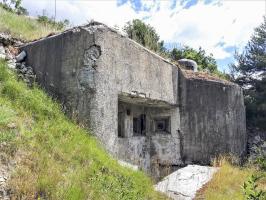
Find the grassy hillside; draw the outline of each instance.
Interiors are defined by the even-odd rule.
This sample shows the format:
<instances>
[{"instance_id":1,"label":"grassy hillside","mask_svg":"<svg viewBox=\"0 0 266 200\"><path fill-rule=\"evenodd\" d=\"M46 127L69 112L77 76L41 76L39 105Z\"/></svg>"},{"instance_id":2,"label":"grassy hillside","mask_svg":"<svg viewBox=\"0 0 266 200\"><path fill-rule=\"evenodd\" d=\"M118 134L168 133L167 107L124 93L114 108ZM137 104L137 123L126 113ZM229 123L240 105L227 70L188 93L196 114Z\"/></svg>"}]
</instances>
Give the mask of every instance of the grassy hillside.
<instances>
[{"instance_id":1,"label":"grassy hillside","mask_svg":"<svg viewBox=\"0 0 266 200\"><path fill-rule=\"evenodd\" d=\"M36 20L26 16L17 15L13 13L7 11L0 7L0 32L5 32L11 34L13 37L27 41L28 41L40 38L48 35L49 33L54 32L58 32L58 30L56 30L54 26L48 24L44 25L45 24L40 23Z\"/></svg>"},{"instance_id":2,"label":"grassy hillside","mask_svg":"<svg viewBox=\"0 0 266 200\"><path fill-rule=\"evenodd\" d=\"M52 101L49 97L36 87L29 89L23 82L17 81L15 74L7 70L6 65L4 61L0 61L0 144L6 143L4 149L12 159L19 155L18 166L9 183L14 190L16 197L24 197L27 199L33 199L37 197L42 197L50 199L160 199L165 199L152 189L152 181L141 172L136 172L122 167L101 148L93 136L89 134L83 129L72 122L61 113L60 105Z\"/></svg>"},{"instance_id":3,"label":"grassy hillside","mask_svg":"<svg viewBox=\"0 0 266 200\"><path fill-rule=\"evenodd\" d=\"M213 177L211 181L206 184L197 194L196 200L203 200L201 199L208 200L245 200L243 188L243 184L253 175L260 176L260 180L255 183L259 186L256 190L266 191L266 172L260 169L253 165L247 165L242 167L231 164L230 159L224 157L219 161L219 165L220 169ZM252 198L249 200L264 200L265 196L260 198Z\"/></svg>"}]
</instances>

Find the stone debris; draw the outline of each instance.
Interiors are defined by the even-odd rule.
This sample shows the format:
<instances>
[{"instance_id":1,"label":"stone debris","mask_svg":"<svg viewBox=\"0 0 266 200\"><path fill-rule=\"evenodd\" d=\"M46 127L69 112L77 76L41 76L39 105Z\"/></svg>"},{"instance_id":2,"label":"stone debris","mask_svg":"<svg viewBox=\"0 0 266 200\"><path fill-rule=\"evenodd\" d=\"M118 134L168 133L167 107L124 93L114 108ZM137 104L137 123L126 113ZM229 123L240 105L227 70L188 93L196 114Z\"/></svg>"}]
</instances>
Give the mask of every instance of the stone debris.
<instances>
[{"instance_id":1,"label":"stone debris","mask_svg":"<svg viewBox=\"0 0 266 200\"><path fill-rule=\"evenodd\" d=\"M169 197L175 200L192 200L195 196L197 191L205 184L209 181L210 181L214 173L217 172L218 168L205 166L193 165L189 165L176 171L166 177L160 182L155 185L155 190L159 191L166 194Z\"/></svg>"},{"instance_id":2,"label":"stone debris","mask_svg":"<svg viewBox=\"0 0 266 200\"><path fill-rule=\"evenodd\" d=\"M18 48L17 48L10 45L21 45L22 43L17 40L13 38L9 35L2 33L0 33L0 59L2 59L6 60L9 68L11 69L15 69L16 67L16 60L15 58L18 51Z\"/></svg>"},{"instance_id":3,"label":"stone debris","mask_svg":"<svg viewBox=\"0 0 266 200\"><path fill-rule=\"evenodd\" d=\"M3 36L0 32L0 58L5 59L7 62L8 67L13 70L16 70L18 74L18 78L22 80L28 84L28 86L32 86L36 78L36 77L33 71L32 67L26 65L24 61L26 57L26 53L27 52L23 51L18 54L18 48L10 45L15 44L17 44L15 39L13 39L10 37L6 35Z\"/></svg>"},{"instance_id":4,"label":"stone debris","mask_svg":"<svg viewBox=\"0 0 266 200\"><path fill-rule=\"evenodd\" d=\"M16 67L19 79L20 79L27 83L27 85L31 87L35 81L36 77L36 76L33 71L32 67L28 66L27 66L25 62L21 62L23 63L16 63Z\"/></svg>"},{"instance_id":5,"label":"stone debris","mask_svg":"<svg viewBox=\"0 0 266 200\"><path fill-rule=\"evenodd\" d=\"M5 46L13 45L14 46L19 46L23 44L24 42L21 40L14 38L9 34L1 32L0 35L0 44L3 44Z\"/></svg>"}]
</instances>

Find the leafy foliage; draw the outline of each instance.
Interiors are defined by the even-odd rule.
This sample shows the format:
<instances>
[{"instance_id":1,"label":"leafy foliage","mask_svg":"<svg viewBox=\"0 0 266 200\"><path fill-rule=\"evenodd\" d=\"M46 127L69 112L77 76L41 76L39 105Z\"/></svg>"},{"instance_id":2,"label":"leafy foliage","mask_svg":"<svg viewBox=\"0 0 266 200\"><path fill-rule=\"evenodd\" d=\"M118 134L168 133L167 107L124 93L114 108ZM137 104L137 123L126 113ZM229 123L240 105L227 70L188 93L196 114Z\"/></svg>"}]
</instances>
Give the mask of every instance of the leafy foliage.
<instances>
[{"instance_id":1,"label":"leafy foliage","mask_svg":"<svg viewBox=\"0 0 266 200\"><path fill-rule=\"evenodd\" d=\"M195 61L197 63L199 71L207 71L221 78L227 79L228 81L229 77L227 74L226 74L219 71L218 68L217 64L215 59L214 59L212 54L208 55L205 53L207 52L200 47L198 50L196 50L188 46L185 46L179 49L175 48L171 51L167 53L169 54L171 59L175 62L182 58L191 59Z\"/></svg>"},{"instance_id":2,"label":"leafy foliage","mask_svg":"<svg viewBox=\"0 0 266 200\"><path fill-rule=\"evenodd\" d=\"M249 126L256 126L262 129L266 130L266 81L266 15L263 22L259 27L255 28L254 33L251 38L247 45L242 53L236 53L235 58L238 63L231 65L232 73L235 82L242 86L244 90L246 108L247 122Z\"/></svg>"},{"instance_id":3,"label":"leafy foliage","mask_svg":"<svg viewBox=\"0 0 266 200\"><path fill-rule=\"evenodd\" d=\"M201 48L200 47L198 51L188 46L184 46L184 47L179 49L175 48L170 51L166 50L164 46L164 41L160 41L160 37L153 27L145 23L138 19L135 19L131 22L127 22L123 29L127 33L128 37L132 39L146 47L158 53L162 56L166 58L170 58L171 60L175 62L183 58L191 59L197 62L198 66L199 66L199 70L206 70L222 78L229 79L227 75L219 71L217 65L216 60L214 59L212 54L208 55L207 56L206 51Z\"/></svg>"},{"instance_id":4,"label":"leafy foliage","mask_svg":"<svg viewBox=\"0 0 266 200\"><path fill-rule=\"evenodd\" d=\"M56 28L49 24L44 25L43 23L39 23L37 20L21 15L17 15L16 13L12 12L6 10L0 6L0 31L8 33L13 37L23 40L28 41L41 38L46 36L51 33L55 33L59 31Z\"/></svg>"},{"instance_id":5,"label":"leafy foliage","mask_svg":"<svg viewBox=\"0 0 266 200\"><path fill-rule=\"evenodd\" d=\"M247 181L245 181L242 187L243 192L245 197L245 200L264 200L266 197L266 192L262 191L263 190L258 189L258 184L256 182L262 177L260 177L256 175L251 175Z\"/></svg>"},{"instance_id":6,"label":"leafy foliage","mask_svg":"<svg viewBox=\"0 0 266 200\"><path fill-rule=\"evenodd\" d=\"M135 19L131 21L133 22L127 22L123 29L127 34L129 38L130 38L141 44L146 47L156 52L163 52L164 50L164 46L163 48L164 43L163 41L159 41L160 38L153 27L149 25L145 24L145 23L138 19Z\"/></svg>"},{"instance_id":7,"label":"leafy foliage","mask_svg":"<svg viewBox=\"0 0 266 200\"><path fill-rule=\"evenodd\" d=\"M28 14L27 10L23 7L21 6L22 0L3 0L3 3L0 3L0 6L6 10L10 12L13 12L19 15L28 15Z\"/></svg>"}]
</instances>

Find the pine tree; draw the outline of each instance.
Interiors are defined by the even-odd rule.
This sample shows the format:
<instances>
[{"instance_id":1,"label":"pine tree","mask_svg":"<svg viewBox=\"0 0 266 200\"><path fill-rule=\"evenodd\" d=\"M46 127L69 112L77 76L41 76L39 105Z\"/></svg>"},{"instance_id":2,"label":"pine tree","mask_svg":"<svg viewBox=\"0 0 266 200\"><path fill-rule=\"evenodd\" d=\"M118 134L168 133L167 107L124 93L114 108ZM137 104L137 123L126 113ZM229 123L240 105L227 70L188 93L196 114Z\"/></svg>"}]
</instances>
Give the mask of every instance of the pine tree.
<instances>
[{"instance_id":1,"label":"pine tree","mask_svg":"<svg viewBox=\"0 0 266 200\"><path fill-rule=\"evenodd\" d=\"M246 106L247 124L250 126L255 126L262 129L266 130L266 16L263 17L263 23L259 27L255 28L254 32L250 40L242 53L236 53L235 57L237 62L236 64L231 65L232 73L235 82L242 86L244 90L245 100Z\"/></svg>"}]
</instances>

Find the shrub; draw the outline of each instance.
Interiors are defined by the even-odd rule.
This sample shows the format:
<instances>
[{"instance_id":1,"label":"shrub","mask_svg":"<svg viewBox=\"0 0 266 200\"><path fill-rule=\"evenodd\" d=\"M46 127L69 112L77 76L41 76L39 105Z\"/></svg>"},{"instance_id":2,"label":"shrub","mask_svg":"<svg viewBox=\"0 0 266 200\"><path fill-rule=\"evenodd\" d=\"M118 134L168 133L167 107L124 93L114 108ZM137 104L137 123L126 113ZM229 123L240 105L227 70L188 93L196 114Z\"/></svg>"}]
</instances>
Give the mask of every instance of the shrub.
<instances>
[{"instance_id":1,"label":"shrub","mask_svg":"<svg viewBox=\"0 0 266 200\"><path fill-rule=\"evenodd\" d=\"M69 20L65 19L66 20L56 22L53 18L49 17L46 15L39 15L37 21L42 24L45 25L50 25L55 28L55 29L60 30L67 28L69 25Z\"/></svg>"},{"instance_id":2,"label":"shrub","mask_svg":"<svg viewBox=\"0 0 266 200\"><path fill-rule=\"evenodd\" d=\"M245 181L242 187L243 192L246 200L264 200L266 197L266 192L262 191L263 190L258 189L258 184L256 182L262 177L255 175L251 175L247 181Z\"/></svg>"}]
</instances>

